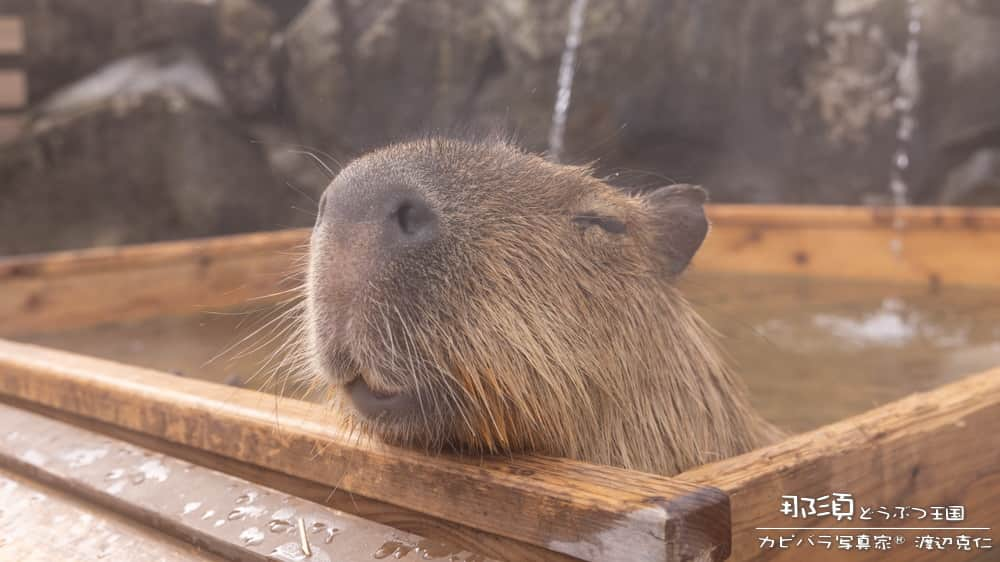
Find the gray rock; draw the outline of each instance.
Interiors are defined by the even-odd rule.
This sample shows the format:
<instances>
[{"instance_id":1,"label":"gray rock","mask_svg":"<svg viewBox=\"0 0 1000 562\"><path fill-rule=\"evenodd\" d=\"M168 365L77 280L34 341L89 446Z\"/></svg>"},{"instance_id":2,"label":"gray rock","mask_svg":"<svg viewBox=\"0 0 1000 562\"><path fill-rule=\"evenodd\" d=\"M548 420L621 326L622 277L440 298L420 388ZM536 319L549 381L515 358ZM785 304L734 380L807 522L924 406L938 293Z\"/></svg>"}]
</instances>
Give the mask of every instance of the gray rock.
<instances>
[{"instance_id":1,"label":"gray rock","mask_svg":"<svg viewBox=\"0 0 1000 562\"><path fill-rule=\"evenodd\" d=\"M855 2L855 10L837 10L847 2L816 0L790 5L779 0L744 2L701 2L693 0L592 0L587 12L567 128L567 150L571 161L596 161L601 172L614 177L620 184L641 188L677 181L706 184L717 201L846 201L872 189L885 189L893 130L891 101L899 46L883 23L902 14L882 15L889 2ZM556 70L563 47L569 0L552 3L498 2L492 13L500 29L509 75L495 85L502 90L542 93L531 97L521 95L511 114L528 116L516 124L532 148L543 148L554 94ZM503 100L507 93L495 92L494 99Z\"/></svg>"},{"instance_id":2,"label":"gray rock","mask_svg":"<svg viewBox=\"0 0 1000 562\"><path fill-rule=\"evenodd\" d=\"M276 92L275 55L280 39L278 32L278 16L254 0L218 0L216 63L219 69L219 80L232 108L239 114L253 116L276 109Z\"/></svg>"},{"instance_id":3,"label":"gray rock","mask_svg":"<svg viewBox=\"0 0 1000 562\"><path fill-rule=\"evenodd\" d=\"M277 181L293 192L301 195L303 199L298 207L303 212L314 218L317 204L323 192L334 176L346 162L301 142L297 133L293 129L272 123L254 123L250 128L250 133L255 143L259 144L267 156L267 160Z\"/></svg>"},{"instance_id":4,"label":"gray rock","mask_svg":"<svg viewBox=\"0 0 1000 562\"><path fill-rule=\"evenodd\" d=\"M943 183L937 196L937 204L959 206L992 205L1000 204L1000 148L983 148L974 153L963 162L950 170Z\"/></svg>"},{"instance_id":5,"label":"gray rock","mask_svg":"<svg viewBox=\"0 0 1000 562\"><path fill-rule=\"evenodd\" d=\"M57 92L41 103L37 111L43 114L60 114L84 110L96 104L101 104L113 96L126 96L135 97L163 90L174 90L191 99L224 111L229 110L216 79L195 53L186 47L166 50L130 56L113 62L94 73Z\"/></svg>"},{"instance_id":6,"label":"gray rock","mask_svg":"<svg viewBox=\"0 0 1000 562\"><path fill-rule=\"evenodd\" d=\"M914 164L911 181L914 198L918 202L935 204L944 201L1000 205L1000 190L983 190L971 188L973 183L983 187L997 184L1000 178L984 176L986 155L1000 147L1000 56L1000 4L991 0L966 0L961 2L925 2L921 70L924 88L918 109L920 126L911 160ZM959 188L961 177L968 177L969 185Z\"/></svg>"},{"instance_id":7,"label":"gray rock","mask_svg":"<svg viewBox=\"0 0 1000 562\"><path fill-rule=\"evenodd\" d=\"M290 26L286 34L288 69L285 80L288 98L298 126L311 141L338 155L353 154L375 145L432 130L468 123L473 102L486 77L490 57L495 53L494 37L483 13L484 0L313 0Z\"/></svg>"},{"instance_id":8,"label":"gray rock","mask_svg":"<svg viewBox=\"0 0 1000 562\"><path fill-rule=\"evenodd\" d=\"M644 188L668 182L703 183L718 201L854 203L886 197L891 163L897 147L897 111L894 104L907 36L906 2L895 0L835 0L720 2L697 0L589 0L567 126L567 161L597 163L599 172L630 188ZM320 149L350 155L371 146L453 121L481 125L502 121L529 150L545 151L571 0L528 2L521 0L387 0L362 3L351 0L314 0L288 31L289 70L285 78L299 127ZM987 0L925 3L918 76L921 91L907 177L913 202L933 202L947 174L979 147L1000 144L1000 104L993 93L1000 90L1000 12Z\"/></svg>"},{"instance_id":9,"label":"gray rock","mask_svg":"<svg viewBox=\"0 0 1000 562\"><path fill-rule=\"evenodd\" d=\"M275 184L259 146L250 142L242 128L229 115L192 97L179 89L166 88L152 92L119 94L66 113L49 113L33 122L28 135L0 148L0 202L0 255L242 232L311 223L293 215L287 189Z\"/></svg>"},{"instance_id":10,"label":"gray rock","mask_svg":"<svg viewBox=\"0 0 1000 562\"><path fill-rule=\"evenodd\" d=\"M214 0L0 0L0 12L14 13L22 16L25 22L27 45L25 60L31 99L38 100L114 59L151 48L183 44L200 45L210 43L215 12Z\"/></svg>"},{"instance_id":11,"label":"gray rock","mask_svg":"<svg viewBox=\"0 0 1000 562\"><path fill-rule=\"evenodd\" d=\"M193 55L182 56L174 80L161 61L156 85L136 87L130 65L156 66L142 55L104 72L99 84L142 90L181 89L183 96L226 107L283 148L267 145L267 159L285 182L310 195L327 178L295 152L301 146L341 162L376 145L443 129L505 129L530 150L545 151L571 0L310 0L237 0L0 0L28 14L29 70L33 99L116 58L160 45L189 45L206 64L191 62ZM627 188L641 189L669 182L704 183L716 201L855 203L886 199L898 123L894 103L907 35L906 3L901 0L832 0L717 2L702 0L589 0L567 126L566 161L596 163L599 172ZM909 148L910 166L905 172L912 202L962 201L971 184L988 185L986 179L965 180L985 169L980 151L1000 146L1000 15L993 0L963 0L952 2L923 2L916 133ZM201 86L209 73L219 85L211 95ZM107 76L119 72L118 83Z\"/></svg>"}]
</instances>

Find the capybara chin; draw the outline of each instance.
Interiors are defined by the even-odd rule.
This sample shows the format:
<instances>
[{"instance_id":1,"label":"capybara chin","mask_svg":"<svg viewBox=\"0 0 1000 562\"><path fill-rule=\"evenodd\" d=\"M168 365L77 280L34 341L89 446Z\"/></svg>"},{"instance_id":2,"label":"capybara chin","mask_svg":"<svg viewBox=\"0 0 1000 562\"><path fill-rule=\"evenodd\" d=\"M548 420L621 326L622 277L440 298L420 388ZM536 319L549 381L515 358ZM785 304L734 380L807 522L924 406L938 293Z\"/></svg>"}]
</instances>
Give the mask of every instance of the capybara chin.
<instances>
[{"instance_id":1,"label":"capybara chin","mask_svg":"<svg viewBox=\"0 0 1000 562\"><path fill-rule=\"evenodd\" d=\"M307 346L316 372L333 386L337 410L348 428L395 444L493 453L532 452L666 474L746 451L767 441L774 431L749 408L744 388L719 358L711 332L673 285L708 233L702 188L684 185L665 186L638 197L626 194L593 177L587 168L554 164L497 139L478 142L433 138L379 149L347 165L325 191L311 240L305 317Z\"/></svg>"}]
</instances>

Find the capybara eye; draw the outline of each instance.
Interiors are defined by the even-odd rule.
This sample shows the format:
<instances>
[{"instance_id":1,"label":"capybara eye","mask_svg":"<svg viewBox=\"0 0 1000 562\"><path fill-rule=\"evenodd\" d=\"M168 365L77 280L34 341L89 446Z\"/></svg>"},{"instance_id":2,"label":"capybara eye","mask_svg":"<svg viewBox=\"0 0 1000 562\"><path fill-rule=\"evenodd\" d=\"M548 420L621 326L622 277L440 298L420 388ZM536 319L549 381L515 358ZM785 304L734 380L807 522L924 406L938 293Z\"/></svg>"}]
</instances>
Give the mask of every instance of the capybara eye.
<instances>
[{"instance_id":1,"label":"capybara eye","mask_svg":"<svg viewBox=\"0 0 1000 562\"><path fill-rule=\"evenodd\" d=\"M585 229L593 226L597 226L609 233L616 234L623 234L626 230L625 224L620 220L615 218L593 215L580 215L573 218L574 223Z\"/></svg>"}]
</instances>

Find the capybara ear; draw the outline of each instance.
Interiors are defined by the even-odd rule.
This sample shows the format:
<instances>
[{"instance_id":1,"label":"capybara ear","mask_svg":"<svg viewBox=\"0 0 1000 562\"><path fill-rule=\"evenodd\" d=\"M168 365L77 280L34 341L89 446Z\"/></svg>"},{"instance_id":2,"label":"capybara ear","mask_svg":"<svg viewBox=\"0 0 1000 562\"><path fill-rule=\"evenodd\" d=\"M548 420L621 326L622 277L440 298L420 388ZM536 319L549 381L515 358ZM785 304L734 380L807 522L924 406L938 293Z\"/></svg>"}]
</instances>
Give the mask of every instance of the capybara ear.
<instances>
[{"instance_id":1,"label":"capybara ear","mask_svg":"<svg viewBox=\"0 0 1000 562\"><path fill-rule=\"evenodd\" d=\"M707 235L709 224L705 215L703 206L707 199L707 192L699 186L684 184L677 184L659 188L647 194L645 200L651 212L656 243L666 259L666 269L669 275L675 276L681 273L687 266Z\"/></svg>"}]
</instances>

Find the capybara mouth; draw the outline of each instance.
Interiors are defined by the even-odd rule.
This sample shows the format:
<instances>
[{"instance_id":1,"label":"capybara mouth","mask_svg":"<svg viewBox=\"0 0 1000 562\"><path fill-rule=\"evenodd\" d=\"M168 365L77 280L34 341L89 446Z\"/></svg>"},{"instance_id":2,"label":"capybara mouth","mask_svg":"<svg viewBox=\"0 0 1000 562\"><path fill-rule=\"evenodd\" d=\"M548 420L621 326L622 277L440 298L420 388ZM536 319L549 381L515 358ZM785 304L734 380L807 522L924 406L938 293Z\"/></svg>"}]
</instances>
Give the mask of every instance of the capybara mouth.
<instances>
[{"instance_id":1,"label":"capybara mouth","mask_svg":"<svg viewBox=\"0 0 1000 562\"><path fill-rule=\"evenodd\" d=\"M376 419L388 417L397 419L407 417L418 409L419 405L415 396L404 391L385 392L373 388L359 375L344 386L348 398L358 413L369 419Z\"/></svg>"}]
</instances>

